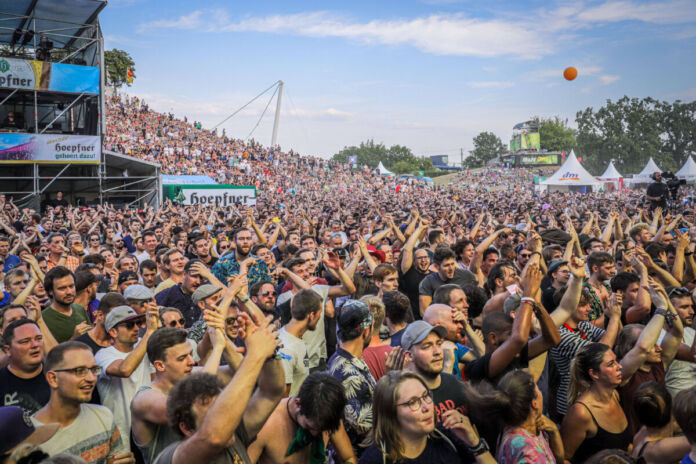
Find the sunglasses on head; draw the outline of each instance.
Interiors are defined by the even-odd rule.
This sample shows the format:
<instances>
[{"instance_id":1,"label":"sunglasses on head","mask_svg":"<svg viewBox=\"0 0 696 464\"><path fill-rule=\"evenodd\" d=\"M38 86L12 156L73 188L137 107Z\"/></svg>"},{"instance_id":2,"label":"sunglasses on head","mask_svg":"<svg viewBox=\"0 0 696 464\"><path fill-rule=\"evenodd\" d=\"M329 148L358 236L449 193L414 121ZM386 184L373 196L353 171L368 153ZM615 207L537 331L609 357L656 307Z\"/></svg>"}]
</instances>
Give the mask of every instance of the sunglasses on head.
<instances>
[{"instance_id":1,"label":"sunglasses on head","mask_svg":"<svg viewBox=\"0 0 696 464\"><path fill-rule=\"evenodd\" d=\"M683 287L675 287L669 291L668 296L670 298L675 294L678 296L690 296L690 292L687 288Z\"/></svg>"}]
</instances>

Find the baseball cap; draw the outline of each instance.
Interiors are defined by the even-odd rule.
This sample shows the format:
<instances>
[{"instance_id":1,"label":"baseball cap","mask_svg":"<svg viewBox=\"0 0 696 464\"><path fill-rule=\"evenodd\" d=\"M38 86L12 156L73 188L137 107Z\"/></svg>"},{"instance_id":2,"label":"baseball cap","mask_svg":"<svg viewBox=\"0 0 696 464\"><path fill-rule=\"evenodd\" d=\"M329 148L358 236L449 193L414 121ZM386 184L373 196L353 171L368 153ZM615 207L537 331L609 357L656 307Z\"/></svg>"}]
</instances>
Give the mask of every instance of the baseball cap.
<instances>
[{"instance_id":1,"label":"baseball cap","mask_svg":"<svg viewBox=\"0 0 696 464\"><path fill-rule=\"evenodd\" d=\"M127 270L120 273L118 279L118 283L119 285L125 282L132 280L138 280L138 274L133 271Z\"/></svg>"},{"instance_id":2,"label":"baseball cap","mask_svg":"<svg viewBox=\"0 0 696 464\"><path fill-rule=\"evenodd\" d=\"M150 300L154 298L154 294L150 289L143 285L139 284L134 284L127 287L122 295L128 300Z\"/></svg>"},{"instance_id":3,"label":"baseball cap","mask_svg":"<svg viewBox=\"0 0 696 464\"><path fill-rule=\"evenodd\" d=\"M549 263L547 275L548 274L549 275L561 266L563 265L567 265L569 261L557 260L553 260Z\"/></svg>"},{"instance_id":4,"label":"baseball cap","mask_svg":"<svg viewBox=\"0 0 696 464\"><path fill-rule=\"evenodd\" d=\"M0 434L3 438L0 441L0 455L5 454L19 445L19 444L26 443L37 445L41 444L53 437L60 427L60 423L52 423L39 426L35 426L31 420L28 413L18 406L2 406L0 409Z\"/></svg>"},{"instance_id":5,"label":"baseball cap","mask_svg":"<svg viewBox=\"0 0 696 464\"><path fill-rule=\"evenodd\" d=\"M422 320L418 320L409 324L404 331L401 340L401 346L403 350L410 350L412 346L421 342L433 331L439 335L442 338L446 337L447 333L447 329L441 325L432 326L432 325Z\"/></svg>"},{"instance_id":6,"label":"baseball cap","mask_svg":"<svg viewBox=\"0 0 696 464\"><path fill-rule=\"evenodd\" d=\"M146 317L143 315L139 314L132 308L130 306L122 305L114 308L109 312L107 316L104 324L107 332L119 324L133 319Z\"/></svg>"},{"instance_id":7,"label":"baseball cap","mask_svg":"<svg viewBox=\"0 0 696 464\"><path fill-rule=\"evenodd\" d=\"M337 318L338 334L339 338L344 341L352 340L358 337L361 332L372 325L373 320L373 316L366 304L358 300L348 299L341 307Z\"/></svg>"},{"instance_id":8,"label":"baseball cap","mask_svg":"<svg viewBox=\"0 0 696 464\"><path fill-rule=\"evenodd\" d=\"M213 295L223 289L221 287L210 284L205 284L200 286L192 293L192 300L194 304L196 304L201 301Z\"/></svg>"}]
</instances>

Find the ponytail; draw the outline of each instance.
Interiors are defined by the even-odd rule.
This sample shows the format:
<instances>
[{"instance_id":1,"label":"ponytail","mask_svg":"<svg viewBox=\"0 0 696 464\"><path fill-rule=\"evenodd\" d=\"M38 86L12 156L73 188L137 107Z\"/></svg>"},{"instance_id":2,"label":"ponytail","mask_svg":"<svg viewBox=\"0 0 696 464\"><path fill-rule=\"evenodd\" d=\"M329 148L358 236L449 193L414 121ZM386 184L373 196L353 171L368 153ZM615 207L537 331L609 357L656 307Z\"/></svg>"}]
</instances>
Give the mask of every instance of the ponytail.
<instances>
[{"instance_id":1,"label":"ponytail","mask_svg":"<svg viewBox=\"0 0 696 464\"><path fill-rule=\"evenodd\" d=\"M518 426L528 418L532 408L532 402L536 397L536 386L532 375L525 371L515 370L508 373L501 379L496 388L485 382L475 385L465 384L465 393L469 409L469 413L475 423L489 423L492 419L510 426Z\"/></svg>"},{"instance_id":2,"label":"ponytail","mask_svg":"<svg viewBox=\"0 0 696 464\"><path fill-rule=\"evenodd\" d=\"M570 372L570 388L568 398L568 405L572 404L584 393L589 390L592 385L593 380L589 373L590 370L600 371L599 370L605 354L610 349L609 346L599 343L591 343L578 350L574 359L572 360Z\"/></svg>"}]
</instances>

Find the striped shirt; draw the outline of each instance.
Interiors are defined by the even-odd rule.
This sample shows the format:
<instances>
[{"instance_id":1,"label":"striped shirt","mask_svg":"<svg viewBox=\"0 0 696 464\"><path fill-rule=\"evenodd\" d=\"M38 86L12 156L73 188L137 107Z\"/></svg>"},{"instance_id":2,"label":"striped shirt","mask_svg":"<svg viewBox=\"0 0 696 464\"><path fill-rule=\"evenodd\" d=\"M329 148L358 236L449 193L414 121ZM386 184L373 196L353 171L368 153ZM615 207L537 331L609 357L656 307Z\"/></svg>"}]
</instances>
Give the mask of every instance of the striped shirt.
<instances>
[{"instance_id":1,"label":"striped shirt","mask_svg":"<svg viewBox=\"0 0 696 464\"><path fill-rule=\"evenodd\" d=\"M606 331L596 327L587 321L581 321L576 329L570 328L567 324L563 324L559 329L561 340L558 346L551 348L551 357L558 370L560 378L560 384L556 394L557 400L557 412L560 414L566 414L568 406L568 398L570 383L570 370L571 362L575 356L579 349L591 343L599 341Z\"/></svg>"}]
</instances>

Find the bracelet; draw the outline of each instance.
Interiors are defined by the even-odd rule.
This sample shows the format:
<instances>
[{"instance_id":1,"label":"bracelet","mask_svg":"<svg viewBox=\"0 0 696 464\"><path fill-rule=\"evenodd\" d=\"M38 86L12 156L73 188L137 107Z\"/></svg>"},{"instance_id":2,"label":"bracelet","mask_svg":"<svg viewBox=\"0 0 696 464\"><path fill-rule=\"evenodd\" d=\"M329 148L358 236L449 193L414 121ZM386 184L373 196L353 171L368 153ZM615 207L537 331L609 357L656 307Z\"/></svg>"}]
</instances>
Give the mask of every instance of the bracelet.
<instances>
[{"instance_id":1,"label":"bracelet","mask_svg":"<svg viewBox=\"0 0 696 464\"><path fill-rule=\"evenodd\" d=\"M250 299L250 297L248 296L244 297L246 298L240 299L240 301L242 304L247 303Z\"/></svg>"},{"instance_id":2,"label":"bracelet","mask_svg":"<svg viewBox=\"0 0 696 464\"><path fill-rule=\"evenodd\" d=\"M530 256L530 257L536 254L540 255L541 257L541 253L537 251L535 251L531 253Z\"/></svg>"},{"instance_id":3,"label":"bracelet","mask_svg":"<svg viewBox=\"0 0 696 464\"><path fill-rule=\"evenodd\" d=\"M490 451L490 450L489 446L484 438L479 438L479 442L476 446L472 447L469 447L470 452L476 457L477 457Z\"/></svg>"},{"instance_id":4,"label":"bracelet","mask_svg":"<svg viewBox=\"0 0 696 464\"><path fill-rule=\"evenodd\" d=\"M674 322L676 318L676 315L670 311L666 309L662 308L658 308L655 310L655 314L661 315L665 318L665 322L670 329L673 327Z\"/></svg>"},{"instance_id":5,"label":"bracelet","mask_svg":"<svg viewBox=\"0 0 696 464\"><path fill-rule=\"evenodd\" d=\"M525 302L526 301L532 303L534 306L536 303L536 302L533 298L529 297L522 297L521 300L521 302Z\"/></svg>"}]
</instances>

